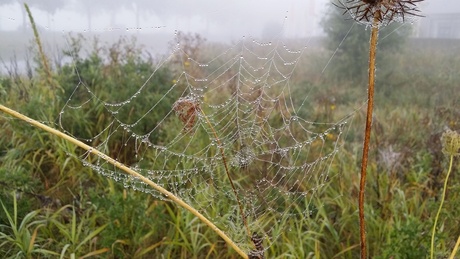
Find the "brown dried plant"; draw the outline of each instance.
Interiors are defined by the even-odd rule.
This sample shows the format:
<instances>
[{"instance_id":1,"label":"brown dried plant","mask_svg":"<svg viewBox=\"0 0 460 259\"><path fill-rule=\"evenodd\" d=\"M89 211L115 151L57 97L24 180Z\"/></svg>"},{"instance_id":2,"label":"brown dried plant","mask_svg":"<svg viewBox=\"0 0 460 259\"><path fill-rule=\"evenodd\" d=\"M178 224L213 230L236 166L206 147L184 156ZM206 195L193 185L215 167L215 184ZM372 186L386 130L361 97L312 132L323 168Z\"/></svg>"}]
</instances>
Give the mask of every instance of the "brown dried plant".
<instances>
[{"instance_id":1,"label":"brown dried plant","mask_svg":"<svg viewBox=\"0 0 460 259\"><path fill-rule=\"evenodd\" d=\"M174 103L172 107L176 114L184 125L183 130L187 133L191 131L197 121L197 117L201 114L202 118L206 121L212 132L218 145L225 169L225 171L236 199L241 214L242 220L247 232L247 236L251 238L250 234L250 230L244 213L242 204L238 196L238 194L230 173L227 163L227 161L223 147L219 137L217 133L212 124L202 109L201 109L199 100L189 96L185 97L181 97Z\"/></svg>"},{"instance_id":2,"label":"brown dried plant","mask_svg":"<svg viewBox=\"0 0 460 259\"><path fill-rule=\"evenodd\" d=\"M263 238L259 236L256 232L254 232L251 237L251 242L252 240L254 247L255 245L255 249L251 250L248 254L248 258L251 259L265 259L264 252L263 242Z\"/></svg>"},{"instance_id":3,"label":"brown dried plant","mask_svg":"<svg viewBox=\"0 0 460 259\"><path fill-rule=\"evenodd\" d=\"M199 113L200 109L200 105L199 101L189 97L181 97L174 103L173 108L176 114L184 125L183 131L188 132L194 127L194 126L197 120L197 117Z\"/></svg>"},{"instance_id":4,"label":"brown dried plant","mask_svg":"<svg viewBox=\"0 0 460 259\"><path fill-rule=\"evenodd\" d=\"M390 23L393 21L397 21L404 22L410 16L421 16L416 4L425 0L343 0L345 1L339 0L338 7L343 9L351 15L353 19L361 23L370 24L368 23L373 23L374 19L377 19L378 23L385 25Z\"/></svg>"},{"instance_id":5,"label":"brown dried plant","mask_svg":"<svg viewBox=\"0 0 460 259\"><path fill-rule=\"evenodd\" d=\"M367 251L365 222L364 208L365 188L367 172L367 168L369 153L370 137L372 125L374 98L375 75L376 65L376 54L378 38L378 34L380 26L387 25L394 21L404 22L410 16L420 16L418 13L419 11L416 4L425 0L339 0L338 4L334 5L345 10L344 13L349 13L352 18L359 23L370 25L372 29L370 38L369 55L368 80L368 96L366 122L365 129L360 176L360 183L358 203L359 211L360 241L360 250L362 259L367 259Z\"/></svg>"}]
</instances>

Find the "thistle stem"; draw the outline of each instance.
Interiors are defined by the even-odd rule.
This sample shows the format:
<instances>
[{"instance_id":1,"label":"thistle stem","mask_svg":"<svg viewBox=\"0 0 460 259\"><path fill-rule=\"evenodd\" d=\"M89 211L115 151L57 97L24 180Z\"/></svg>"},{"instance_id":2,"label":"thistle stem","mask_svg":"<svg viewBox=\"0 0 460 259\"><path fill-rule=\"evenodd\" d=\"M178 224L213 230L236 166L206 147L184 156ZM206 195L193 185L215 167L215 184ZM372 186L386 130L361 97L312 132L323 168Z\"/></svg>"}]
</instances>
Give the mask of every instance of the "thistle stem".
<instances>
[{"instance_id":1,"label":"thistle stem","mask_svg":"<svg viewBox=\"0 0 460 259\"><path fill-rule=\"evenodd\" d=\"M365 221L364 204L365 192L365 188L367 169L369 149L370 142L370 138L372 123L374 100L375 71L375 66L376 48L378 39L379 21L379 17L377 14L374 18L370 39L369 61L368 90L368 96L367 111L365 132L362 157L361 170L360 186L359 193L359 214L360 236L361 259L367 259L367 249L366 238Z\"/></svg>"},{"instance_id":2,"label":"thistle stem","mask_svg":"<svg viewBox=\"0 0 460 259\"><path fill-rule=\"evenodd\" d=\"M447 185L449 176L452 170L453 160L453 155L451 155L450 158L450 160L448 172L444 182L443 192L440 205L438 209L432 231L431 241L430 258L433 259L434 257L434 240L436 229L437 222L442 208L443 204L444 203L447 190ZM456 245L457 247L458 249L458 245ZM454 250L453 253L455 252Z\"/></svg>"}]
</instances>

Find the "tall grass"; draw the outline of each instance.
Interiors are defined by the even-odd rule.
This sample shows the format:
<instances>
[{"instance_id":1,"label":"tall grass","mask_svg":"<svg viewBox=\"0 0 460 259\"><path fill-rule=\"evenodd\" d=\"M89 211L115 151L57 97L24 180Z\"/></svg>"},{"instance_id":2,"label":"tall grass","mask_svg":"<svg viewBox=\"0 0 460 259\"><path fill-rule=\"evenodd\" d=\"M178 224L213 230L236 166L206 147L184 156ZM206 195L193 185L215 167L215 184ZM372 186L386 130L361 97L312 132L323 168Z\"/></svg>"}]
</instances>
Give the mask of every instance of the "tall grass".
<instances>
[{"instance_id":1,"label":"tall grass","mask_svg":"<svg viewBox=\"0 0 460 259\"><path fill-rule=\"evenodd\" d=\"M4 206L0 215L0 257L6 257L22 253L42 256L45 249L52 256L91 255L107 258L133 257L144 258L240 258L239 254L229 247L217 234L191 214L167 202L129 190L83 166L77 158L84 153L66 141L52 137L17 120L1 116L0 165L1 198ZM395 75L382 83L376 94L378 108L374 115L373 129L375 134L370 137L370 154L377 159L369 160L365 212L369 256L375 258L422 258L429 254L432 228L441 195L446 165L439 140L444 126L460 131L457 91L458 79L453 71L460 69L458 60L449 53L428 50L414 55L413 49L407 48L408 56L393 56ZM269 245L265 255L270 258L356 258L361 255L356 197L359 193L359 176L353 173L358 170L365 115L360 112L356 116L350 131L346 136L347 143L337 155L330 169L331 181L309 201L295 209L311 208L310 218L297 218L275 223L273 230L279 232L280 239ZM49 121L49 114L57 115L67 97L58 90L51 90L57 100L45 106L48 97L41 92L50 87L45 80L36 80L33 89L27 78L15 82L6 76L1 76L0 82L7 95L0 96L0 102L39 120ZM99 60L108 59L102 52L94 52L87 57L78 57L75 63L83 79L98 79L97 87L113 90L115 83L125 80L117 71L134 80L141 76L131 71L150 74L148 61L133 58L127 65L115 61L105 64ZM308 82L314 96L310 111L315 118L340 118L344 110L356 108L355 93L359 92L352 83L337 85L336 81L324 79ZM460 199L458 163L454 158L447 197L437 222L438 226L458 225ZM436 247L435 256L447 257L455 250L459 229L445 228L434 235ZM82 110L73 122L67 122L70 129L80 132L98 131L106 122L89 117ZM59 70L50 69L51 74L66 91L71 90L77 83L71 67L65 65ZM304 93L305 80L299 72L299 77L291 82L299 95ZM230 210L227 203L215 203L212 214ZM326 59L331 56L322 49L316 59ZM112 46L112 51L122 53L125 42L117 46ZM25 100L20 93L25 88L32 100ZM319 97L332 95L336 98L334 103ZM13 228L20 229L17 233L30 238L26 239L14 234ZM97 71L110 71L106 79ZM110 149L116 149L121 143L110 143ZM14 239L21 239L22 246L14 245ZM163 80L171 80L166 69ZM131 154L120 154L120 159ZM131 85L140 86L140 80ZM442 83L442 92L437 88ZM16 195L9 194L15 189ZM158 86L164 85L160 79ZM390 69L383 67L378 71Z\"/></svg>"}]
</instances>

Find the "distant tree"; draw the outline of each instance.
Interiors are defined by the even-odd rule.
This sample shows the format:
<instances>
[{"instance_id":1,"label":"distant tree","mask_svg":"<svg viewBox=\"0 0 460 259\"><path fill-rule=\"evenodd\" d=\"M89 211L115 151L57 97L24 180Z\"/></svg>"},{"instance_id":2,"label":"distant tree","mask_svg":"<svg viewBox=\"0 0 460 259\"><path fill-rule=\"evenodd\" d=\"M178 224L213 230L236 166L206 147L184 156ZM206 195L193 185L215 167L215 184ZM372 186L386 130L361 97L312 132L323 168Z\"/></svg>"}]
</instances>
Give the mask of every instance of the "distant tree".
<instances>
[{"instance_id":1,"label":"distant tree","mask_svg":"<svg viewBox=\"0 0 460 259\"><path fill-rule=\"evenodd\" d=\"M25 1L25 0L21 2L26 2L30 7L34 7L38 9L42 10L52 15L54 15L55 14L57 10L62 9L65 5L69 3L69 0L29 0Z\"/></svg>"},{"instance_id":2,"label":"distant tree","mask_svg":"<svg viewBox=\"0 0 460 259\"><path fill-rule=\"evenodd\" d=\"M121 0L76 0L77 7L84 12L87 19L88 29L89 31L93 30L92 25L93 16L100 14L105 13L109 14L112 24L114 22L117 12L121 9L125 7L130 7L131 1Z\"/></svg>"},{"instance_id":3,"label":"distant tree","mask_svg":"<svg viewBox=\"0 0 460 259\"><path fill-rule=\"evenodd\" d=\"M153 1L145 0L140 0L136 1L133 1L131 5L131 8L133 8L135 15L136 23L136 27L139 28L140 26L140 18L142 14L149 14L153 12L154 8L152 8Z\"/></svg>"},{"instance_id":4,"label":"distant tree","mask_svg":"<svg viewBox=\"0 0 460 259\"><path fill-rule=\"evenodd\" d=\"M93 14L98 12L98 9L102 8L101 2L106 2L104 1L103 1L83 0L79 0L81 1L77 1L77 6L78 4L82 11L84 11L87 19L87 24L89 32L90 31L92 30L92 24Z\"/></svg>"},{"instance_id":5,"label":"distant tree","mask_svg":"<svg viewBox=\"0 0 460 259\"><path fill-rule=\"evenodd\" d=\"M46 12L48 16L48 23L50 20L50 15L53 16L58 11L56 10L62 9L65 5L69 3L69 0L21 0L17 2L19 2L21 6L22 17L23 23L23 27L24 29L27 22L26 19L26 14L24 6L24 3L27 3L30 8L35 8Z\"/></svg>"},{"instance_id":6,"label":"distant tree","mask_svg":"<svg viewBox=\"0 0 460 259\"><path fill-rule=\"evenodd\" d=\"M65 5L69 3L69 1L61 0L37 0L29 1L31 0L27 1L32 3L32 7L36 7L37 9L42 10L46 12L48 17L48 24L51 20L50 16L53 17L58 10L64 8Z\"/></svg>"},{"instance_id":7,"label":"distant tree","mask_svg":"<svg viewBox=\"0 0 460 259\"><path fill-rule=\"evenodd\" d=\"M329 11L321 23L323 29L327 36L326 41L326 47L332 52L336 52L331 64L329 66L338 80L344 79L356 81L360 81L367 77L368 55L370 30L352 20L348 13L344 14L344 10L332 5ZM380 34L380 39L378 47L378 52L387 52L389 51L396 52L401 50L404 43L410 34L410 27L395 23L393 23L381 29ZM378 55L380 67L385 66L385 54L382 53Z\"/></svg>"}]
</instances>

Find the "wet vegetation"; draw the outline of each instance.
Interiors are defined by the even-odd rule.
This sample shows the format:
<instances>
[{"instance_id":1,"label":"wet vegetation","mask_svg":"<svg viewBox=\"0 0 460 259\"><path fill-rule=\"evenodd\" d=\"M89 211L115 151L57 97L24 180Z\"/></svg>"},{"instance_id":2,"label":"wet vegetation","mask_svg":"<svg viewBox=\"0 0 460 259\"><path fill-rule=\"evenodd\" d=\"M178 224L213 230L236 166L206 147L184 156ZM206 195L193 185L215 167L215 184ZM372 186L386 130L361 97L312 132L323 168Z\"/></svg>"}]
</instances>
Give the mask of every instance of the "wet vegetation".
<instances>
[{"instance_id":1,"label":"wet vegetation","mask_svg":"<svg viewBox=\"0 0 460 259\"><path fill-rule=\"evenodd\" d=\"M0 116L0 130L0 254L1 258L67 258L71 257L130 258L240 258L215 233L189 213L171 203L128 189L84 166L78 158L84 153L65 141L5 115ZM366 213L369 254L372 258L423 258L429 254L431 231L439 204L450 158L442 152L441 136L446 128L460 131L460 56L452 55L453 49L442 48L442 42L408 39L394 51L385 51L385 61L377 68L376 101L366 195ZM27 75L13 67L0 77L0 103L38 120L56 126L62 108L76 85L86 83L98 92L98 96L110 95L111 99L120 100L136 91L152 73L158 61L133 41L125 38L112 45L100 44L97 39L71 38L71 48L56 56L67 55L73 63L61 63L48 57L54 65L50 68L44 67L39 53L35 52ZM310 201L314 212L310 217L279 223L289 230L266 251L266 258L359 258L359 234L357 208L360 155L363 135L364 111L358 110L345 142L330 168L333 178ZM310 93L312 102L307 105L309 116L317 121L333 121L362 106L365 89L360 73L366 65L352 60L353 56L336 56L327 74L321 71L334 51L314 45L305 53L291 82L298 97ZM460 216L460 166L457 156L454 160L444 205L437 223L438 229L435 235L435 256L443 259L450 254L460 234L458 227ZM102 131L110 118L104 117L102 103L96 102L86 108L76 110L72 120L64 121L66 129L83 137ZM152 102L162 97L174 78L176 68L164 66L158 71L150 83L155 86L149 96L143 96L145 102ZM112 136L107 148L107 153L128 164L134 155L129 148L120 148L124 144L122 137ZM170 106L158 107L156 115L143 120L137 130L153 125L170 111L176 98L170 95ZM202 42L200 51L212 57L220 45ZM225 203L217 203L211 208L217 212L229 210ZM83 42L93 42L93 49L85 54L81 48ZM120 118L128 122L128 111L121 111ZM143 114L142 107L136 107L139 114ZM156 141L169 138L160 135Z\"/></svg>"}]
</instances>

